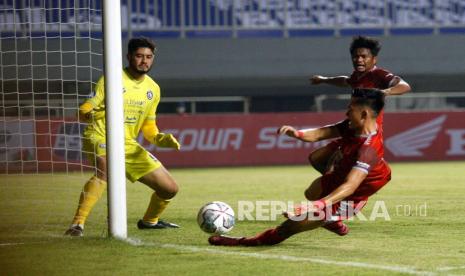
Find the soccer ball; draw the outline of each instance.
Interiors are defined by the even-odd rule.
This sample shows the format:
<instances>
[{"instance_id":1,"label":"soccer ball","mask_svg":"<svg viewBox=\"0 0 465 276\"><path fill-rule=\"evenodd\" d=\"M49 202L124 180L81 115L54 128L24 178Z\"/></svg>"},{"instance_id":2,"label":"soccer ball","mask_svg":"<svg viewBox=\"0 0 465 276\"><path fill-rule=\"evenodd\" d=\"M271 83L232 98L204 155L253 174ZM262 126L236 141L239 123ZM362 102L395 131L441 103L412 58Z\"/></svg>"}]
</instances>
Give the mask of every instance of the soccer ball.
<instances>
[{"instance_id":1,"label":"soccer ball","mask_svg":"<svg viewBox=\"0 0 465 276\"><path fill-rule=\"evenodd\" d=\"M204 232L212 234L223 234L229 232L233 227L235 223L234 212L232 208L227 204L223 202L218 201L214 201L206 204L199 210L197 217L197 221L200 227Z\"/></svg>"}]
</instances>

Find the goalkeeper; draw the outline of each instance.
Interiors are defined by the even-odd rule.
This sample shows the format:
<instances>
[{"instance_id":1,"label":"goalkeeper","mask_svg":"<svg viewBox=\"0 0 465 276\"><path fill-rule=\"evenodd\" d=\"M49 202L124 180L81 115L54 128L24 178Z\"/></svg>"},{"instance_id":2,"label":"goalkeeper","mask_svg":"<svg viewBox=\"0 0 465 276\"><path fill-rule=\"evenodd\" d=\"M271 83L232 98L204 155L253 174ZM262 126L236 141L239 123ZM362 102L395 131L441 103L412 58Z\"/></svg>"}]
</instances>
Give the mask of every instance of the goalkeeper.
<instances>
[{"instance_id":1,"label":"goalkeeper","mask_svg":"<svg viewBox=\"0 0 465 276\"><path fill-rule=\"evenodd\" d=\"M138 229L153 229L176 228L180 226L158 219L178 190L178 185L168 171L159 160L139 144L136 139L141 130L146 139L157 146L180 149L180 145L173 135L160 133L156 125L155 120L157 106L160 100L160 89L156 82L147 74L150 70L153 64L156 48L154 42L146 38L134 38L129 41L127 57L129 65L123 71L124 122L125 136L126 177L132 182L139 181L154 190L148 207L142 219L137 222ZM101 77L95 87L95 94L80 106L79 115L80 120L89 123L83 134L83 150L88 153L90 159L97 168L96 174L87 181L80 195L79 204L70 228L66 231L64 235L82 236L85 222L94 205L99 199L107 186L106 165L105 101L104 78ZM119 91L109 91L113 93L122 93Z\"/></svg>"}]
</instances>

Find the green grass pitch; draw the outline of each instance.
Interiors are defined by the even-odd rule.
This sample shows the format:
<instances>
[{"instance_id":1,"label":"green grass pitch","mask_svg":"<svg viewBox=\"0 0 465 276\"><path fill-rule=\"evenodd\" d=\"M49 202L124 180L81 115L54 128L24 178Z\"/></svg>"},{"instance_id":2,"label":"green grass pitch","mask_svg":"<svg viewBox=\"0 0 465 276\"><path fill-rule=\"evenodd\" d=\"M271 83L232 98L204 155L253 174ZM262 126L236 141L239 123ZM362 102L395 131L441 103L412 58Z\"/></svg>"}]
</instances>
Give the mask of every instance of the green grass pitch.
<instances>
[{"instance_id":1,"label":"green grass pitch","mask_svg":"<svg viewBox=\"0 0 465 276\"><path fill-rule=\"evenodd\" d=\"M174 230L138 230L135 223L143 215L151 194L150 189L139 183L127 183L128 221L128 241L107 238L106 209L106 194L95 207L88 220L83 238L72 238L62 236L72 219L80 191L89 173L72 174L0 176L0 275L242 275L247 274L278 275L465 275L465 162L392 163L393 179L385 188L372 197L362 213L367 217L373 212L375 202L384 202L391 220L379 218L374 221L362 221L358 219L348 222L351 232L343 238L322 229L298 234L278 246L251 248L210 247L207 242L208 236L197 227L196 216L198 209L206 202L218 200L229 204L237 211L238 201L267 201L271 200L300 202L304 199L303 191L318 174L308 166L292 166L192 169L176 169L170 170L180 186L180 192L164 214L163 219L180 224L182 228ZM284 220L280 217L275 221L237 221L231 235L251 235L280 223Z\"/></svg>"}]
</instances>

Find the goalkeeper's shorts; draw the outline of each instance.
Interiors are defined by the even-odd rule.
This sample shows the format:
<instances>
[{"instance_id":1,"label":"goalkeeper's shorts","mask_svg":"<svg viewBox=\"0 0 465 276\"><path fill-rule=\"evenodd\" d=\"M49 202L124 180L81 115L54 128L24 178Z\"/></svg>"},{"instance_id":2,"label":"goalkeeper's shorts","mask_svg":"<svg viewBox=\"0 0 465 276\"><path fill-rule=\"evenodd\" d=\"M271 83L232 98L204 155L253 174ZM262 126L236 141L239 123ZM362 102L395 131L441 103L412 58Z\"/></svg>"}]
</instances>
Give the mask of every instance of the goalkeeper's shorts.
<instances>
[{"instance_id":1,"label":"goalkeeper's shorts","mask_svg":"<svg viewBox=\"0 0 465 276\"><path fill-rule=\"evenodd\" d=\"M133 183L143 176L157 169L162 166L161 162L153 155L134 140L125 140L125 155L126 177ZM95 156L106 156L106 138L99 135L85 135L83 139L83 149L87 156L88 160L90 160L95 167Z\"/></svg>"}]
</instances>

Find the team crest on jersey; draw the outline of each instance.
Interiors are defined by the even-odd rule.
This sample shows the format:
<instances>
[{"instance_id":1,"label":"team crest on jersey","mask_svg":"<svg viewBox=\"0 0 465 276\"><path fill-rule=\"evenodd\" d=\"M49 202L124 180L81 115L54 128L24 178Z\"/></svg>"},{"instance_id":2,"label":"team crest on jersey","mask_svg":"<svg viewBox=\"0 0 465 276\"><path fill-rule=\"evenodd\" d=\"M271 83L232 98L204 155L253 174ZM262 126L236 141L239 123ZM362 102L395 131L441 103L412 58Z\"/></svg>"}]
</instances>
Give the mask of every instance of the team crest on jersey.
<instances>
[{"instance_id":1,"label":"team crest on jersey","mask_svg":"<svg viewBox=\"0 0 465 276\"><path fill-rule=\"evenodd\" d=\"M147 91L147 96L148 100L151 100L153 97L153 92L150 90Z\"/></svg>"},{"instance_id":2,"label":"team crest on jersey","mask_svg":"<svg viewBox=\"0 0 465 276\"><path fill-rule=\"evenodd\" d=\"M123 87L123 93L127 92L126 91L125 87Z\"/></svg>"}]
</instances>

